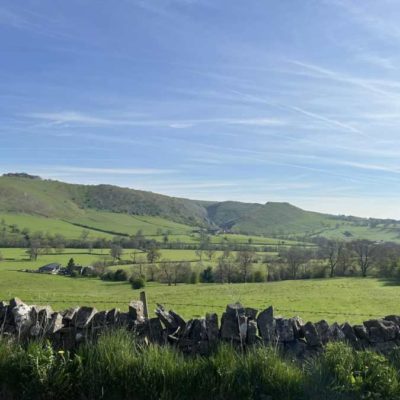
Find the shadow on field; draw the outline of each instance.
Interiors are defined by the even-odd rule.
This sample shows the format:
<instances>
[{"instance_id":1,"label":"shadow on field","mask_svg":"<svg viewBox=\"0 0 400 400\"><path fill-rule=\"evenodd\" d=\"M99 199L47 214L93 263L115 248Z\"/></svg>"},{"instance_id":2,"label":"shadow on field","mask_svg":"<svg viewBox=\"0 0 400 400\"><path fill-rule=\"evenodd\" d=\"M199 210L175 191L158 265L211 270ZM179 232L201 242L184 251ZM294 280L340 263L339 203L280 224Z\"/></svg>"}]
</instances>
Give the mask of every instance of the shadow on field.
<instances>
[{"instance_id":1,"label":"shadow on field","mask_svg":"<svg viewBox=\"0 0 400 400\"><path fill-rule=\"evenodd\" d=\"M390 278L380 278L378 281L384 286L399 286L400 288L400 281L396 279Z\"/></svg>"}]
</instances>

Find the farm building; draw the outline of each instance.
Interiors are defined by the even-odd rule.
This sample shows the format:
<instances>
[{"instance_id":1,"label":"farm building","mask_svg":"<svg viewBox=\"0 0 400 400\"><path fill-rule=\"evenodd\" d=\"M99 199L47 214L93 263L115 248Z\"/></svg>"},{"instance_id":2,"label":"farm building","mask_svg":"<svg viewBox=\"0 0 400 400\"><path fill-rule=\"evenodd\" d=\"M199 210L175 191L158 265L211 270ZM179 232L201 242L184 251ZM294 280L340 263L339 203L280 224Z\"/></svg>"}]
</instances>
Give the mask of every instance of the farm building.
<instances>
[{"instance_id":1,"label":"farm building","mask_svg":"<svg viewBox=\"0 0 400 400\"><path fill-rule=\"evenodd\" d=\"M44 273L55 274L59 273L60 269L61 269L61 265L57 263L50 263L39 268L38 270L40 273Z\"/></svg>"}]
</instances>

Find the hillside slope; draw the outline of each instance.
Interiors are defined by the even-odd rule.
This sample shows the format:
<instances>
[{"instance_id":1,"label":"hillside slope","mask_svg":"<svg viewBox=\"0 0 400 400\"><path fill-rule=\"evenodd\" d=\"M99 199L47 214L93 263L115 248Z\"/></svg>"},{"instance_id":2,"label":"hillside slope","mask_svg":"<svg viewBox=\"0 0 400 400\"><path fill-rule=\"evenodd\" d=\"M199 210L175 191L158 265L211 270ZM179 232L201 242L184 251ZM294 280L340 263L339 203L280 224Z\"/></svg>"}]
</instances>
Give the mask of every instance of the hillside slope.
<instances>
[{"instance_id":1,"label":"hillside slope","mask_svg":"<svg viewBox=\"0 0 400 400\"><path fill-rule=\"evenodd\" d=\"M197 227L219 227L224 230L236 233L270 236L295 236L309 237L322 236L341 239L364 238L387 241L400 241L400 222L392 220L374 220L352 217L335 216L303 210L288 203L269 202L265 204L234 202L236 201L213 202L190 200L109 185L78 185L49 180L33 179L26 176L2 176L0 180L0 214L7 217L21 215L39 217L58 220L75 225L111 232L131 233L134 227L144 224L152 231L167 228L179 234L190 231Z\"/></svg>"}]
</instances>

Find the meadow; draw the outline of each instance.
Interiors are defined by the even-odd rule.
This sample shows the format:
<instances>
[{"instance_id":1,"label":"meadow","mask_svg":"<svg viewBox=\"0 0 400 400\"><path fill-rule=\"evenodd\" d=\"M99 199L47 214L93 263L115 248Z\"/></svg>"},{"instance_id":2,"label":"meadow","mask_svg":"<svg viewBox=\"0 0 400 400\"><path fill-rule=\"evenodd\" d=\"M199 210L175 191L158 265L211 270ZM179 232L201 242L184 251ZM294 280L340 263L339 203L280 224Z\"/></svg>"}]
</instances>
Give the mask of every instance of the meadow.
<instances>
[{"instance_id":1,"label":"meadow","mask_svg":"<svg viewBox=\"0 0 400 400\"><path fill-rule=\"evenodd\" d=\"M315 321L322 319L330 321L347 321L355 323L374 317L384 316L390 314L399 314L400 290L389 282L373 278L340 278L237 284L180 284L173 286L149 281L145 288L151 310L155 309L156 303L162 303L180 313L186 318L204 315L208 312L214 311L221 314L226 304L239 301L248 306L263 309L270 305L275 306L277 314L288 317L299 314L303 319ZM1 249L4 259L0 264L0 299L7 299L16 296L31 304L50 304L57 310L78 305L90 305L100 309L110 309L114 307L126 310L129 301L139 297L139 291L134 291L128 282L109 282L94 278L74 278L32 273L20 272L21 269L33 269L50 262L59 262L65 265L72 256L77 263L87 265L101 257L108 257L108 250L95 251L91 254L82 249L67 249L61 254L40 255L37 261L29 261L24 253L24 249ZM171 259L197 259L193 250L163 250L163 257ZM129 270L138 267L132 264L123 267ZM130 258L128 250L124 257Z\"/></svg>"}]
</instances>

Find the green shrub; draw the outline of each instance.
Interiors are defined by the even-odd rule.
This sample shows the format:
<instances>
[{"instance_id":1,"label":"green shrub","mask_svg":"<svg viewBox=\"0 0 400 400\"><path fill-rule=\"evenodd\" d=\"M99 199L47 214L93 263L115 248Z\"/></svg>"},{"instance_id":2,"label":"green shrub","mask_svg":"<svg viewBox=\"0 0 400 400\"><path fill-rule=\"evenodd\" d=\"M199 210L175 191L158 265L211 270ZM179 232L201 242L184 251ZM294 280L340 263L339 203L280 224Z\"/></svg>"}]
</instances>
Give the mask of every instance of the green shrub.
<instances>
[{"instance_id":1,"label":"green shrub","mask_svg":"<svg viewBox=\"0 0 400 400\"><path fill-rule=\"evenodd\" d=\"M114 272L115 271L108 271L105 273L101 275L101 279L107 281L127 281L129 277L128 278L128 274L125 270L121 269L119 269Z\"/></svg>"},{"instance_id":2,"label":"green shrub","mask_svg":"<svg viewBox=\"0 0 400 400\"><path fill-rule=\"evenodd\" d=\"M266 280L266 276L264 272L259 270L256 270L253 274L253 281L256 282L265 282Z\"/></svg>"},{"instance_id":3,"label":"green shrub","mask_svg":"<svg viewBox=\"0 0 400 400\"><path fill-rule=\"evenodd\" d=\"M190 278L189 283L192 284L197 284L199 281L199 276L197 272L196 271L192 271L190 275Z\"/></svg>"},{"instance_id":4,"label":"green shrub","mask_svg":"<svg viewBox=\"0 0 400 400\"><path fill-rule=\"evenodd\" d=\"M145 279L142 277L131 277L129 281L133 289L140 289L145 287Z\"/></svg>"}]
</instances>

